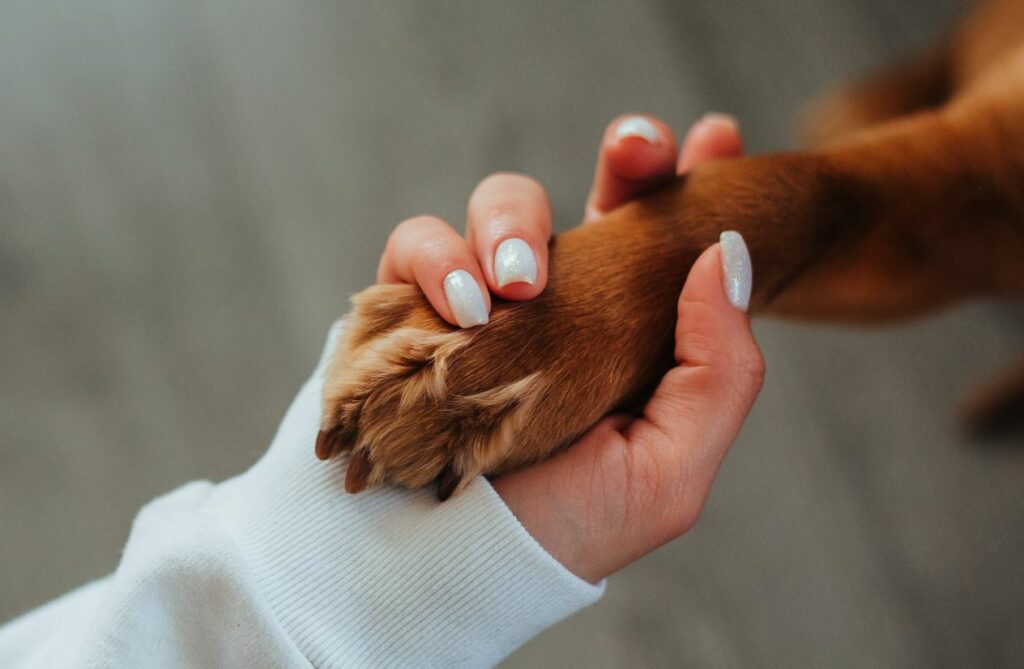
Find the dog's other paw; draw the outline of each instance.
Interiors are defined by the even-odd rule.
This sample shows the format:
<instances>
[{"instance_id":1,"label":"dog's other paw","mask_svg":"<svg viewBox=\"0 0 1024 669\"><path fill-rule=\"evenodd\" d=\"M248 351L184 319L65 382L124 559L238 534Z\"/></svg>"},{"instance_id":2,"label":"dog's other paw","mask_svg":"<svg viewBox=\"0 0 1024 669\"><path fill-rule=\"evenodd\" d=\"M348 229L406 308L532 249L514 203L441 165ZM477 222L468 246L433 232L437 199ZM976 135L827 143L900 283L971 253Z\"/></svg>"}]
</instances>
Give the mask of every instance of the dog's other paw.
<instances>
[{"instance_id":1,"label":"dog's other paw","mask_svg":"<svg viewBox=\"0 0 1024 669\"><path fill-rule=\"evenodd\" d=\"M539 371L521 368L533 366L523 358L496 360L488 355L500 354L492 347L480 346L483 330L457 330L440 319L415 286L386 285L372 287L354 298L355 309L349 319L324 386L324 415L316 446L317 457L324 459L351 450L345 485L350 493L390 482L415 489L438 481L440 498L447 498L477 474L494 472L509 460L522 461L509 452L515 438L522 444L530 441L523 424L541 394ZM492 321L489 331L501 328Z\"/></svg>"}]
</instances>

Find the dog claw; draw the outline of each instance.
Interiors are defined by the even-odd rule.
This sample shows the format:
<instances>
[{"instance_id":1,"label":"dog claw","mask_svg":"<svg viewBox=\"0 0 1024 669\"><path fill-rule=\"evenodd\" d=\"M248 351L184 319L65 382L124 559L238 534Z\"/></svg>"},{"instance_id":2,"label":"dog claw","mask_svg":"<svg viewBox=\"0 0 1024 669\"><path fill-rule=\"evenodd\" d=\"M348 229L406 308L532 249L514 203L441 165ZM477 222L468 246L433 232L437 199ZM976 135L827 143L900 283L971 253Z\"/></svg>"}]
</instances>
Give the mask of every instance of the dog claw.
<instances>
[{"instance_id":1,"label":"dog claw","mask_svg":"<svg viewBox=\"0 0 1024 669\"><path fill-rule=\"evenodd\" d=\"M444 469L439 478L438 483L438 499L443 502L450 498L462 481L462 477L449 466Z\"/></svg>"},{"instance_id":2,"label":"dog claw","mask_svg":"<svg viewBox=\"0 0 1024 669\"><path fill-rule=\"evenodd\" d=\"M339 425L327 430L321 430L318 434L316 441L316 455L318 459L323 460L329 459L345 448L343 441L343 427Z\"/></svg>"},{"instance_id":3,"label":"dog claw","mask_svg":"<svg viewBox=\"0 0 1024 669\"><path fill-rule=\"evenodd\" d=\"M354 453L351 457L347 471L345 483L345 488L347 492L353 494L358 493L366 489L369 477L372 470L372 466L367 456L362 450Z\"/></svg>"},{"instance_id":4,"label":"dog claw","mask_svg":"<svg viewBox=\"0 0 1024 669\"><path fill-rule=\"evenodd\" d=\"M333 430L329 431L320 430L318 433L315 447L316 457L321 460L325 460L329 458L333 449L331 445Z\"/></svg>"}]
</instances>

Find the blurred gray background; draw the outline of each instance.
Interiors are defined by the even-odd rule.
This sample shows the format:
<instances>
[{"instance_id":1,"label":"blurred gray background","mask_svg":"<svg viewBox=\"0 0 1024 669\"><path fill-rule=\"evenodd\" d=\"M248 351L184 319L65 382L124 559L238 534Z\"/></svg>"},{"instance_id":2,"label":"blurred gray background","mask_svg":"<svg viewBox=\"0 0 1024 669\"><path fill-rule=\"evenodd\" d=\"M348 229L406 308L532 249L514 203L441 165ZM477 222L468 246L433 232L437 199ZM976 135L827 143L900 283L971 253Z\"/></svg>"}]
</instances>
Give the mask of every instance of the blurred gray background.
<instances>
[{"instance_id":1,"label":"blurred gray background","mask_svg":"<svg viewBox=\"0 0 1024 669\"><path fill-rule=\"evenodd\" d=\"M461 226L466 199L478 180L494 170L523 170L547 185L562 229L579 220L602 127L624 110L657 113L681 130L708 109L740 117L751 151L787 147L801 106L829 84L928 43L962 10L957 0L771 0L449 3L145 0L8 0L0 5L0 620L113 570L133 516L142 503L193 478L228 478L258 458L295 390L313 367L329 323L346 310L348 295L369 284L386 235L401 218L436 213ZM1024 350L1024 309L1013 303L974 305L893 330L855 331L762 321L756 327L770 368L764 393L722 473L701 522L692 533L613 578L604 601L531 642L507 662L507 667L1021 667L1024 659L1024 439L982 447L960 434L953 410L966 391L1004 368Z\"/></svg>"}]
</instances>

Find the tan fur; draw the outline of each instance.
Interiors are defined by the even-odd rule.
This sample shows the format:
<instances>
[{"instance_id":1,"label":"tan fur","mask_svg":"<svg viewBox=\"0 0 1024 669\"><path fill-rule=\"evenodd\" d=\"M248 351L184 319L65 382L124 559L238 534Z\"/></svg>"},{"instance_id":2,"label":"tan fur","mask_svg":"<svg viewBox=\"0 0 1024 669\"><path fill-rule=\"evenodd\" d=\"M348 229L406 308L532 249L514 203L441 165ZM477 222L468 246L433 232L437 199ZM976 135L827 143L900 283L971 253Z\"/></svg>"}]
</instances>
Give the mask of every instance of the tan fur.
<instances>
[{"instance_id":1,"label":"tan fur","mask_svg":"<svg viewBox=\"0 0 1024 669\"><path fill-rule=\"evenodd\" d=\"M390 482L417 488L440 479L443 497L477 473L494 474L542 459L571 441L608 412L642 397L671 363L676 301L691 262L726 229L738 229L746 238L756 270L752 310L797 317L849 321L878 321L918 314L970 296L1024 294L1024 3L1004 0L987 5L939 48L912 65L835 95L811 133L817 149L711 163L596 222L561 235L551 243L549 285L539 298L523 303L495 303L490 324L466 332L443 323L414 286L375 286L360 294L324 391L325 414L316 452L323 458L354 448L349 490Z\"/></svg>"}]
</instances>

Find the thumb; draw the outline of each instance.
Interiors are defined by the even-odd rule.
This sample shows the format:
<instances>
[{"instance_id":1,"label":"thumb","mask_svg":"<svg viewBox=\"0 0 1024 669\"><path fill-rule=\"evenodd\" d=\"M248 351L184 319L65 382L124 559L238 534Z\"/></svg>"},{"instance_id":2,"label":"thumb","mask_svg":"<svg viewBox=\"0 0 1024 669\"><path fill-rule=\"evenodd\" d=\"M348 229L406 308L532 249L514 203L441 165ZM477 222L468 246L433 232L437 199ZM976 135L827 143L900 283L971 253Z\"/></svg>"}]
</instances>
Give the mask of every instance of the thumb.
<instances>
[{"instance_id":1,"label":"thumb","mask_svg":"<svg viewBox=\"0 0 1024 669\"><path fill-rule=\"evenodd\" d=\"M742 237L737 232L724 232L719 243L707 249L694 264L679 299L675 354L677 365L665 375L645 409L643 417L632 424L625 434L630 442L655 455L652 459L660 481L674 482L667 487L675 493L674 508L681 513L676 530L684 530L696 520L721 462L740 428L762 385L764 370L763 358L753 336L746 311L751 289L752 272L749 255Z\"/></svg>"},{"instance_id":2,"label":"thumb","mask_svg":"<svg viewBox=\"0 0 1024 669\"><path fill-rule=\"evenodd\" d=\"M742 237L735 233L724 233L719 243L704 251L692 268L679 300L675 355L678 366L666 373L640 418L625 427L627 417L611 417L595 426L572 447L549 460L495 479L494 487L521 522L552 555L579 575L595 582L686 531L696 520L720 464L755 399L763 377L763 363L744 309L750 292L750 263Z\"/></svg>"}]
</instances>

